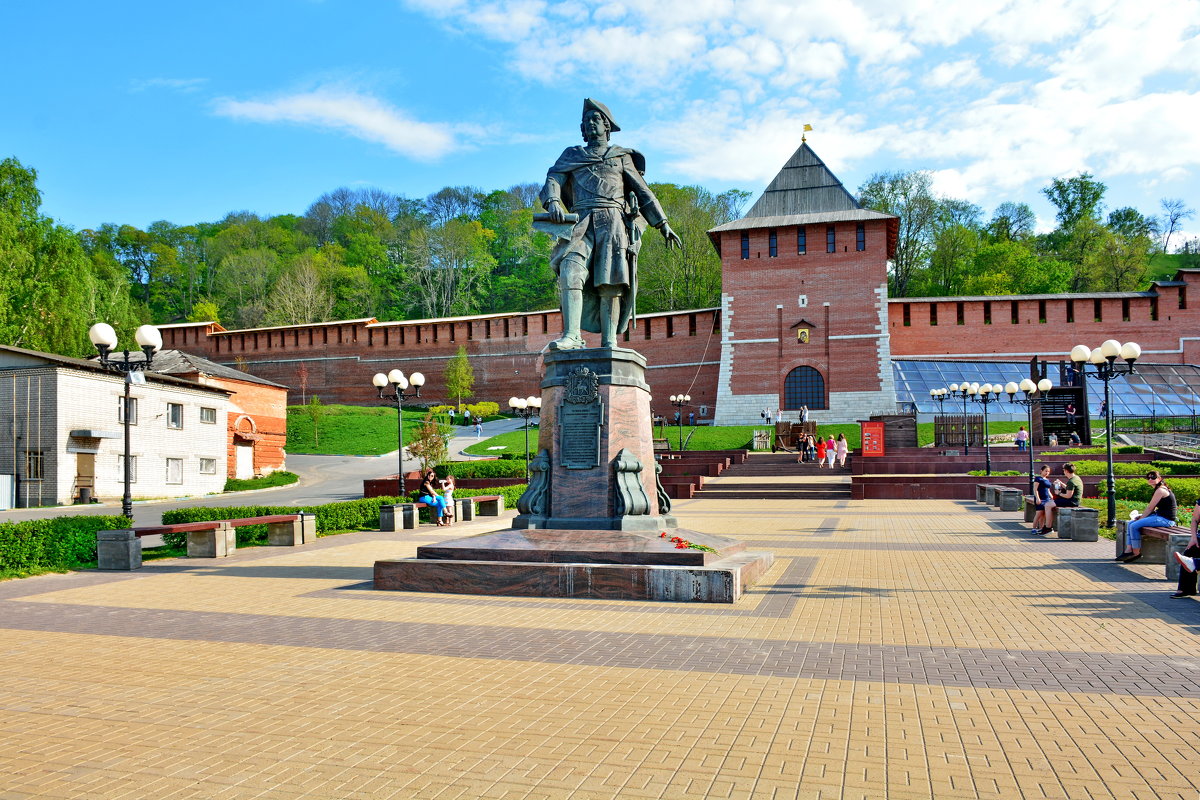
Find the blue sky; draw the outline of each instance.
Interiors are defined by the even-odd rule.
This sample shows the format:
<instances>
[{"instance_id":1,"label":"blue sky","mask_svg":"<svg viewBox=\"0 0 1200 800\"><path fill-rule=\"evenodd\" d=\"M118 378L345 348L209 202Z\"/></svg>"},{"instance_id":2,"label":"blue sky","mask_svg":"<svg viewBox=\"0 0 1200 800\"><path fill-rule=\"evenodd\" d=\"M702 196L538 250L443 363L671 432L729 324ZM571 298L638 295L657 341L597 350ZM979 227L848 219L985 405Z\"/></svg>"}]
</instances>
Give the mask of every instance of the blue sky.
<instances>
[{"instance_id":1,"label":"blue sky","mask_svg":"<svg viewBox=\"0 0 1200 800\"><path fill-rule=\"evenodd\" d=\"M615 140L646 153L649 179L748 190L757 195L799 143L803 123L814 125L808 141L852 190L877 170L933 169L939 191L991 208L1005 200L1028 201L1048 226L1053 214L1038 190L1052 178L1089 170L1110 186L1106 203L1156 213L1160 197L1178 197L1200 209L1200 1L1025 0L949 4L936 0L742 0L632 0L621 2L414 0L262 0L248 3L21 3L7 9L0 152L39 170L45 213L79 229L114 221L142 226L160 218L182 223L218 220L228 212L301 213L319 194L341 186L376 186L412 197L462 183L490 189L539 180L563 146L576 142L582 97L593 96L609 104L622 128Z\"/></svg>"}]
</instances>

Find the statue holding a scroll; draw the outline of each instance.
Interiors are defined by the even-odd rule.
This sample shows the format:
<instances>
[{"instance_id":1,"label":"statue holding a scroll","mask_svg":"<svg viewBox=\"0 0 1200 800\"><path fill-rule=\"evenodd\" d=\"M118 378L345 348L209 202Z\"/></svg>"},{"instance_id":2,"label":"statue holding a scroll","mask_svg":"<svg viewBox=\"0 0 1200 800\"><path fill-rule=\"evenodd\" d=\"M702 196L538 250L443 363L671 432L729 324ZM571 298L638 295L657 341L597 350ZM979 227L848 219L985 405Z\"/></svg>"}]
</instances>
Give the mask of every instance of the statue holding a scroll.
<instances>
[{"instance_id":1,"label":"statue holding a scroll","mask_svg":"<svg viewBox=\"0 0 1200 800\"><path fill-rule=\"evenodd\" d=\"M624 333L634 316L637 280L637 257L642 233L648 224L658 228L669 246L679 247L681 242L666 220L663 209L644 179L645 159L639 151L609 144L609 134L620 130L605 104L585 99L581 129L586 145L567 148L549 170L540 198L547 213L538 217L538 228L551 231L559 237L550 259L558 278L564 326L562 337L549 344L553 350L583 349L582 330L601 334L601 347L615 347L618 335Z\"/></svg>"}]
</instances>

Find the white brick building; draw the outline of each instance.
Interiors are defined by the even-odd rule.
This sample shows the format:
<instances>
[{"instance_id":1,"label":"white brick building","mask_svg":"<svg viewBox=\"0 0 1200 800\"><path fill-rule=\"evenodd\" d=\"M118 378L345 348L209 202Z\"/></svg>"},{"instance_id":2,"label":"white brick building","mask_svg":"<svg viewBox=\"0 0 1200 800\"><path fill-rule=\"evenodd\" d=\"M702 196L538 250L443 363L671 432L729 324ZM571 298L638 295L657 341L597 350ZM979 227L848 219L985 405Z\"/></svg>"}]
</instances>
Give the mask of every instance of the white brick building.
<instances>
[{"instance_id":1,"label":"white brick building","mask_svg":"<svg viewBox=\"0 0 1200 800\"><path fill-rule=\"evenodd\" d=\"M11 476L17 507L72 504L85 489L100 500L119 500L123 492L123 414L124 376L110 371L95 362L0 345L0 476ZM132 383L131 452L133 459L131 491L135 500L222 492L227 474L227 427L230 391L149 372L144 383ZM0 497L0 509L6 506L10 497Z\"/></svg>"}]
</instances>

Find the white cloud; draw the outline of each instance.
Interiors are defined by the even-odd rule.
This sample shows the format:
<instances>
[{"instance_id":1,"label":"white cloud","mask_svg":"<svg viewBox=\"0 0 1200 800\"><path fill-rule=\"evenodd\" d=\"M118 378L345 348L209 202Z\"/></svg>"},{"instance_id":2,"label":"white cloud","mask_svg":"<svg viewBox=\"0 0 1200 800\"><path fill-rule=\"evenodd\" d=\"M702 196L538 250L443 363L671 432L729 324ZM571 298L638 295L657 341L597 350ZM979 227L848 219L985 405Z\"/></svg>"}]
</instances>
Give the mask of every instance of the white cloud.
<instances>
[{"instance_id":1,"label":"white cloud","mask_svg":"<svg viewBox=\"0 0 1200 800\"><path fill-rule=\"evenodd\" d=\"M406 0L408 5L458 29L503 45L512 68L524 77L554 86L581 85L653 102L654 114L636 134L640 145L667 153L669 166L686 179L751 182L768 180L796 147L805 121L818 127L814 142L831 167L899 159L934 170L940 190L987 204L999 195L1013 196L1052 177L1087 169L1098 175L1176 180L1200 167L1200 19L1198 0L1166 0L1137 4L1122 0L996 0L948 4L941 0L685 0L573 0L557 4L544 0Z\"/></svg>"},{"instance_id":2,"label":"white cloud","mask_svg":"<svg viewBox=\"0 0 1200 800\"><path fill-rule=\"evenodd\" d=\"M463 144L459 134L471 132L466 127L417 121L403 111L387 104L372 96L341 89L320 89L313 91L280 96L269 100L237 100L225 98L216 101L215 114L236 119L268 123L291 123L339 131L357 138L382 145L399 154L423 160L435 159L461 148Z\"/></svg>"}]
</instances>

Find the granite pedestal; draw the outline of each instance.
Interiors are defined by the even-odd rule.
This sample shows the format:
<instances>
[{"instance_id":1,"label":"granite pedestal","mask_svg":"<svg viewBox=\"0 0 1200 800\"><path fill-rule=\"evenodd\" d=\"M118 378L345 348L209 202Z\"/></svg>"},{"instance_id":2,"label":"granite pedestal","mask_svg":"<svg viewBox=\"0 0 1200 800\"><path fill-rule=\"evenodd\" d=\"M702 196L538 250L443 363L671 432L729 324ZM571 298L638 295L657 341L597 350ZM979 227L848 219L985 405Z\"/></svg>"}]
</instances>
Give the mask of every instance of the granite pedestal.
<instances>
[{"instance_id":1,"label":"granite pedestal","mask_svg":"<svg viewBox=\"0 0 1200 800\"><path fill-rule=\"evenodd\" d=\"M765 552L746 553L744 543L731 538L677 529L654 455L649 387L644 380L645 360L639 353L619 347L549 352L545 357L537 456L530 462L531 481L519 502L513 529L418 547L417 558L381 561L375 563L374 587L383 590L522 596L734 603L771 565L774 556ZM673 536L710 548L712 552L675 546ZM480 515L490 512L480 503Z\"/></svg>"}]
</instances>

